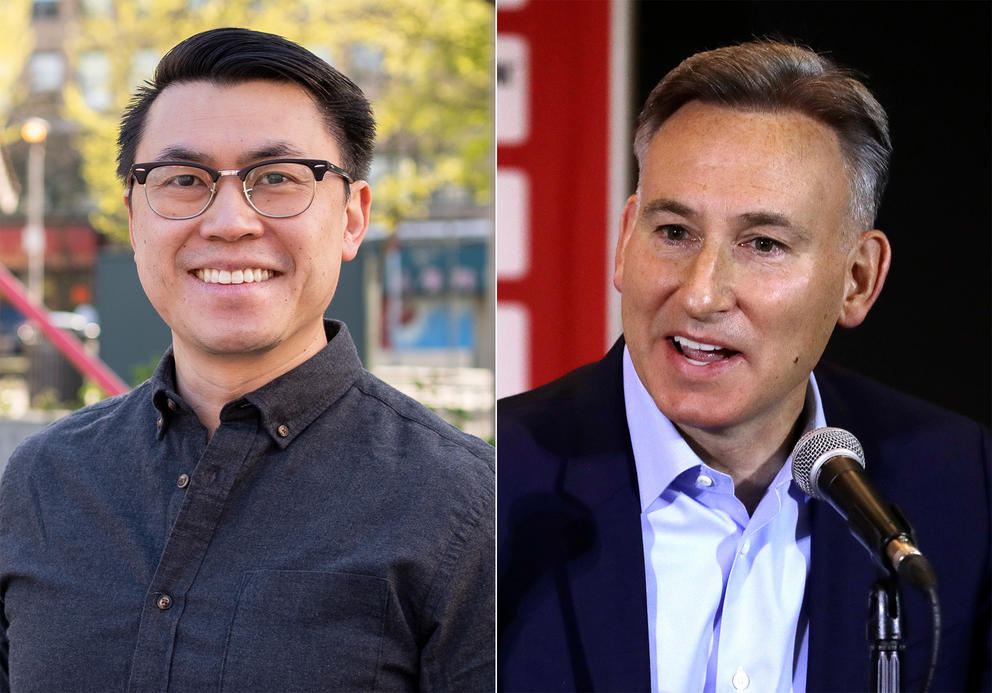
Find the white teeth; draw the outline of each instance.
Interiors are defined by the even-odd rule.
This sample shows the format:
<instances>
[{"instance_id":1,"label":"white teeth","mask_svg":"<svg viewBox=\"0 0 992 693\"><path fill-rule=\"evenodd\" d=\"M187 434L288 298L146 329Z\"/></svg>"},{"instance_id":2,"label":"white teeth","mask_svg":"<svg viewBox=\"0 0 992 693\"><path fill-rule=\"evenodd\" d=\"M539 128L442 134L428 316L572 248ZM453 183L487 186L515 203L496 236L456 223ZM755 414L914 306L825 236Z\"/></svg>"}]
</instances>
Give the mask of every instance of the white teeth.
<instances>
[{"instance_id":1,"label":"white teeth","mask_svg":"<svg viewBox=\"0 0 992 693\"><path fill-rule=\"evenodd\" d=\"M696 342L685 337L679 336L674 337L674 341L681 346L701 351L713 351L723 348L718 346Z\"/></svg>"},{"instance_id":2,"label":"white teeth","mask_svg":"<svg viewBox=\"0 0 992 693\"><path fill-rule=\"evenodd\" d=\"M709 362L699 361L686 357L684 357L686 361L694 365L700 366L704 366L709 365Z\"/></svg>"},{"instance_id":3,"label":"white teeth","mask_svg":"<svg viewBox=\"0 0 992 693\"><path fill-rule=\"evenodd\" d=\"M270 279L273 275L273 271L256 268L249 268L231 271L227 270L220 270L212 268L206 268L204 269L197 269L195 273L197 277L206 283L215 284L236 284L262 282Z\"/></svg>"}]
</instances>

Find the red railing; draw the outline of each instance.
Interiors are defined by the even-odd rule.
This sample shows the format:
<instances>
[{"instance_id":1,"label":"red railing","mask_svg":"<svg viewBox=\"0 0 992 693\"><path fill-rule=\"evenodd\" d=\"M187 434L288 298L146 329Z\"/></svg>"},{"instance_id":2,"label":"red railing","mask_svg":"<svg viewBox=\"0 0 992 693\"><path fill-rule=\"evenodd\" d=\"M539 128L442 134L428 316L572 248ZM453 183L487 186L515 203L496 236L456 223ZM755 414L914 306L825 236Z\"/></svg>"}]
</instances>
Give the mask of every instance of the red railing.
<instances>
[{"instance_id":1,"label":"red railing","mask_svg":"<svg viewBox=\"0 0 992 693\"><path fill-rule=\"evenodd\" d=\"M127 392L130 388L103 361L87 352L80 341L72 334L54 325L48 315L47 309L33 300L22 283L4 266L0 265L0 291L22 315L36 323L51 342L84 376L92 380L110 396Z\"/></svg>"}]
</instances>

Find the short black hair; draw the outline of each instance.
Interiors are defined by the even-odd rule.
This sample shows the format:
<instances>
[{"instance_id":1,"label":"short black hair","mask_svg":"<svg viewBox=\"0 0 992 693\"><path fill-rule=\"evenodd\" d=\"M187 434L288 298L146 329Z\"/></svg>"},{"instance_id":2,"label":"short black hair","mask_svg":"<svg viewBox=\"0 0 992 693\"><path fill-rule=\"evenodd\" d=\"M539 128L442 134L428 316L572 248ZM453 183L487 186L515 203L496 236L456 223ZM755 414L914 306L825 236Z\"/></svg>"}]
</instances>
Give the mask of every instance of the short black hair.
<instances>
[{"instance_id":1,"label":"short black hair","mask_svg":"<svg viewBox=\"0 0 992 693\"><path fill-rule=\"evenodd\" d=\"M357 85L326 62L301 46L280 36L242 28L218 28L191 36L175 46L161 59L151 80L138 88L122 117L118 140L117 174L124 182L134 161L136 149L143 134L148 110L164 89L172 84L204 80L227 86L253 80L270 80L297 84L312 96L341 152L342 161L337 163L356 179L367 179L374 147L375 124L370 103Z\"/></svg>"}]
</instances>

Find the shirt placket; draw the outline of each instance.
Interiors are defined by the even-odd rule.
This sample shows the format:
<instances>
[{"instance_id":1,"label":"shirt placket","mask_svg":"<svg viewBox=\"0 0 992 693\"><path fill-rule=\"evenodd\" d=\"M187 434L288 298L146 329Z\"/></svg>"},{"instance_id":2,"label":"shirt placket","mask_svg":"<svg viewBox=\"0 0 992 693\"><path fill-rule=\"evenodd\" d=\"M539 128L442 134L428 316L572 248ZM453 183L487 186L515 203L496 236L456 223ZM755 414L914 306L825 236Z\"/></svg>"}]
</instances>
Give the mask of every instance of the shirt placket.
<instances>
[{"instance_id":1,"label":"shirt placket","mask_svg":"<svg viewBox=\"0 0 992 693\"><path fill-rule=\"evenodd\" d=\"M180 510L170 533L143 605L128 690L134 692L168 690L177 629L183 613L187 595L195 579L228 500L232 488L249 455L258 428L257 417L253 417L224 423L213 435L190 478Z\"/></svg>"},{"instance_id":2,"label":"shirt placket","mask_svg":"<svg viewBox=\"0 0 992 693\"><path fill-rule=\"evenodd\" d=\"M753 517L747 523L737 541L737 546L725 589L725 594L719 634L721 642L719 648L720 656L712 683L715 691L771 690L767 675L761 677L759 673L768 674L759 664L760 657L754 657L760 650L753 649L753 639L749 635L754 629L753 616L761 611L753 601L760 588L752 575L755 557L771 524L779 520L782 507L781 488L772 488L761 502ZM754 677L765 680L755 685Z\"/></svg>"}]
</instances>

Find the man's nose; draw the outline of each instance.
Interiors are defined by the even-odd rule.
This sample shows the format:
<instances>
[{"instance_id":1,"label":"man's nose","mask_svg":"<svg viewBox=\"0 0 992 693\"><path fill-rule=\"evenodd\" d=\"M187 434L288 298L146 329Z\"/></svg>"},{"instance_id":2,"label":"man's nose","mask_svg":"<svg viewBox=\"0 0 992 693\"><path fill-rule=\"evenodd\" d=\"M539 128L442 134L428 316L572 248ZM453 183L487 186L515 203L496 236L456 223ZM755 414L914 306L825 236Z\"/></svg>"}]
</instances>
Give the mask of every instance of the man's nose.
<instances>
[{"instance_id":1,"label":"man's nose","mask_svg":"<svg viewBox=\"0 0 992 693\"><path fill-rule=\"evenodd\" d=\"M679 291L686 313L691 317L702 320L731 309L735 303L733 253L731 248L724 247L715 243L704 243L700 251L689 260L686 266Z\"/></svg>"},{"instance_id":2,"label":"man's nose","mask_svg":"<svg viewBox=\"0 0 992 693\"><path fill-rule=\"evenodd\" d=\"M216 190L212 201L200 218L200 234L207 239L232 241L259 236L264 232L264 219L251 206L246 198L241 180L236 176L221 176L216 185Z\"/></svg>"}]
</instances>

